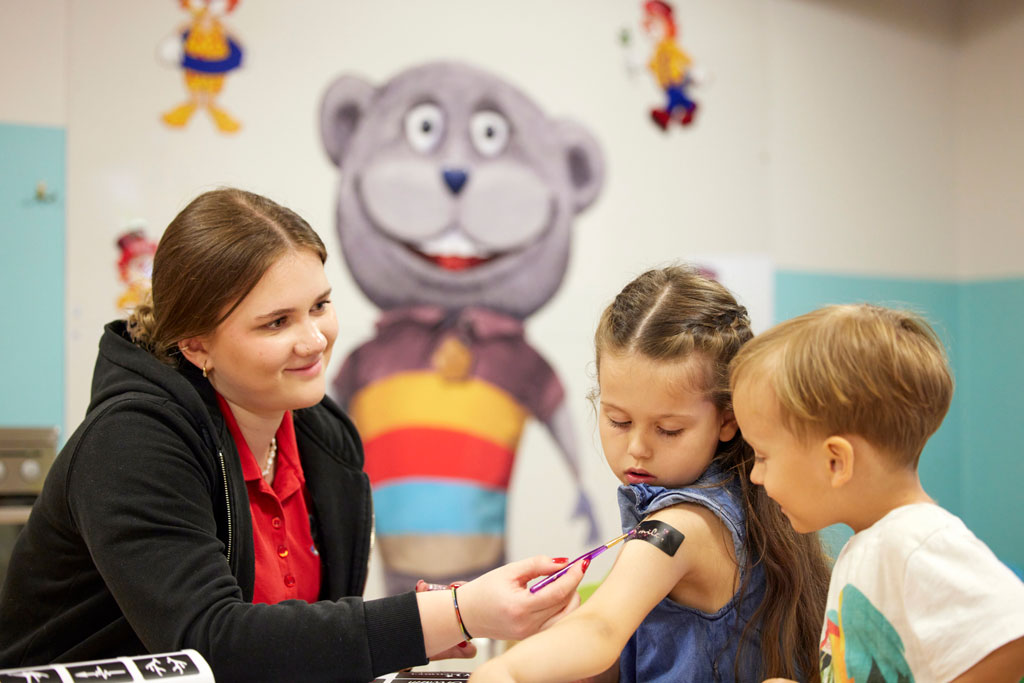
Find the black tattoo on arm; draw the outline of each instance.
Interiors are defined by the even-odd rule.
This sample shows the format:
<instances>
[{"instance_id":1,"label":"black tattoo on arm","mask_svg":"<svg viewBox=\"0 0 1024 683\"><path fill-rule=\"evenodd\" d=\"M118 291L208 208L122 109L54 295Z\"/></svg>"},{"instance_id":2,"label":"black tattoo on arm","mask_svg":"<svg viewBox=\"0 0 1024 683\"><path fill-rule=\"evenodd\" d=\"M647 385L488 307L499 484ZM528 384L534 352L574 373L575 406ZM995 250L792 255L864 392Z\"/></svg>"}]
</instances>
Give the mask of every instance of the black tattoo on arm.
<instances>
[{"instance_id":1,"label":"black tattoo on arm","mask_svg":"<svg viewBox=\"0 0 1024 683\"><path fill-rule=\"evenodd\" d=\"M666 523L658 520L646 520L637 525L635 532L630 540L637 539L647 541L664 552L671 557L675 554L685 537L683 533Z\"/></svg>"}]
</instances>

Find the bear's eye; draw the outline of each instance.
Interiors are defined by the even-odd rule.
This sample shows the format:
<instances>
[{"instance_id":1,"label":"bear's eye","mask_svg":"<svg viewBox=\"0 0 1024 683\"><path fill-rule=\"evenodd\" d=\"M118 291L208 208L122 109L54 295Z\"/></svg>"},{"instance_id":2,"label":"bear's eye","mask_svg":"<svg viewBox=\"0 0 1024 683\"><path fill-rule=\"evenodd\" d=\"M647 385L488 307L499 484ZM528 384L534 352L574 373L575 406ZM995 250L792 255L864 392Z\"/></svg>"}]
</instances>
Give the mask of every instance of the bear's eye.
<instances>
[{"instance_id":1,"label":"bear's eye","mask_svg":"<svg viewBox=\"0 0 1024 683\"><path fill-rule=\"evenodd\" d=\"M510 135L510 127L506 118L495 111L485 110L475 113L470 122L470 135L473 145L480 154L487 157L493 157L501 153L507 146Z\"/></svg>"},{"instance_id":2,"label":"bear's eye","mask_svg":"<svg viewBox=\"0 0 1024 683\"><path fill-rule=\"evenodd\" d=\"M404 123L406 137L411 147L418 152L425 153L434 150L440 142L444 132L444 114L438 106L432 103L423 103L414 107L406 114Z\"/></svg>"}]
</instances>

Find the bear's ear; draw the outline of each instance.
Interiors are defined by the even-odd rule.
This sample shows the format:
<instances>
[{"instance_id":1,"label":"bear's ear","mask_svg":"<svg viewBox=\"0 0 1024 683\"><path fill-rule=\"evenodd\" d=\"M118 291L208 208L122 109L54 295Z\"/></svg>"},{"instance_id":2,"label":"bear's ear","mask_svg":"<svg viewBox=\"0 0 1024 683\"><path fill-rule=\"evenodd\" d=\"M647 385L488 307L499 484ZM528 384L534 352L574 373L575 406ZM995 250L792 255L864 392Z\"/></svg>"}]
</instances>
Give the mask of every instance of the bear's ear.
<instances>
[{"instance_id":1,"label":"bear's ear","mask_svg":"<svg viewBox=\"0 0 1024 683\"><path fill-rule=\"evenodd\" d=\"M322 99L321 112L321 135L325 150L335 165L340 167L342 159L350 143L354 133L376 90L370 83L359 77L350 75L343 75L331 83Z\"/></svg>"},{"instance_id":2,"label":"bear's ear","mask_svg":"<svg viewBox=\"0 0 1024 683\"><path fill-rule=\"evenodd\" d=\"M604 167L603 154L597 140L583 127L571 120L560 120L555 122L557 134L561 140L568 177L574 196L574 201L577 213L583 211L596 199L603 185L604 177Z\"/></svg>"}]
</instances>

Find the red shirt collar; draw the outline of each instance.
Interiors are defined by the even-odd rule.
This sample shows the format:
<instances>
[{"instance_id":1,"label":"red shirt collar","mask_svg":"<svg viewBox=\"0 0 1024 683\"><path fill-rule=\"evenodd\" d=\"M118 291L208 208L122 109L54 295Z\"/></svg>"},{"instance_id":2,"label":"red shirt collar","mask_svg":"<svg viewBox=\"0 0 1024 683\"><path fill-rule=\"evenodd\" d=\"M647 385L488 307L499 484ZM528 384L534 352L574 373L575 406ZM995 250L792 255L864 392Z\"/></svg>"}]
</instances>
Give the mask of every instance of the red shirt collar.
<instances>
[{"instance_id":1,"label":"red shirt collar","mask_svg":"<svg viewBox=\"0 0 1024 683\"><path fill-rule=\"evenodd\" d=\"M306 484L299 460L293 420L291 411L286 411L275 435L277 440L276 470L273 487L279 498L283 499ZM227 401L217 392L218 403L239 454L244 478L246 482L260 481L269 487L263 479L261 470L241 432L236 419Z\"/></svg>"}]
</instances>

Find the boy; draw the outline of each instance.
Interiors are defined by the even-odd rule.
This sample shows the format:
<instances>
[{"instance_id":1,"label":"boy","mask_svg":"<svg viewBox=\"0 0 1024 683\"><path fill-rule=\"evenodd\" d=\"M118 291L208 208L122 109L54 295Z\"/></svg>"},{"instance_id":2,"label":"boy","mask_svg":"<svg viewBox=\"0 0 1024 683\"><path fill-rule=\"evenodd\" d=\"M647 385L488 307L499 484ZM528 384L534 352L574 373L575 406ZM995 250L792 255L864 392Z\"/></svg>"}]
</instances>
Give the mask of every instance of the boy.
<instances>
[{"instance_id":1,"label":"boy","mask_svg":"<svg viewBox=\"0 0 1024 683\"><path fill-rule=\"evenodd\" d=\"M780 505L797 532L812 532L838 522L847 524L856 532L839 554L832 574L820 648L821 681L1013 681L1024 677L1024 584L955 516L939 507L922 488L917 472L918 459L927 439L939 428L951 402L953 384L942 345L931 328L915 314L868 305L830 306L784 322L746 343L731 365L734 411L743 436L756 451L750 478Z\"/></svg>"}]
</instances>

